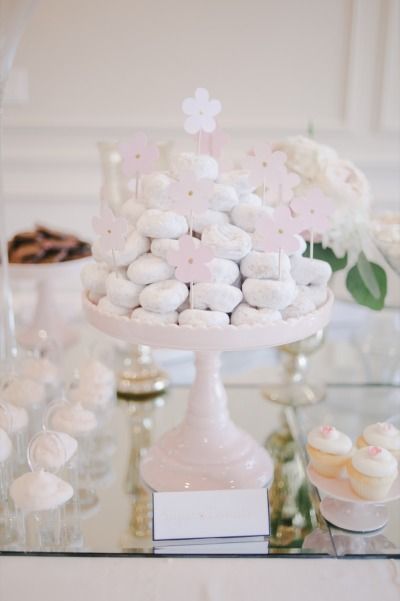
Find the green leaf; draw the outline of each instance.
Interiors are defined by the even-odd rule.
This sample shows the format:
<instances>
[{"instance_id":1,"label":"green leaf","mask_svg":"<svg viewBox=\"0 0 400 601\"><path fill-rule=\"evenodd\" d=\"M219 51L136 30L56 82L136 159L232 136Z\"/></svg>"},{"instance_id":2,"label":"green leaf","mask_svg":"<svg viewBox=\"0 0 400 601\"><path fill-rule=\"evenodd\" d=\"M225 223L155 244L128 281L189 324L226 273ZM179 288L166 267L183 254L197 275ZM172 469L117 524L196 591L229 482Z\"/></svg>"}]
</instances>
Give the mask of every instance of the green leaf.
<instances>
[{"instance_id":1,"label":"green leaf","mask_svg":"<svg viewBox=\"0 0 400 601\"><path fill-rule=\"evenodd\" d=\"M375 299L379 299L380 295L380 288L370 263L364 253L365 252L360 252L357 262L357 267L360 275L366 287L371 294Z\"/></svg>"},{"instance_id":2,"label":"green leaf","mask_svg":"<svg viewBox=\"0 0 400 601\"><path fill-rule=\"evenodd\" d=\"M387 277L383 268L375 263L369 262L365 255L361 260L363 275L360 271L360 257L356 264L349 271L346 278L346 287L354 299L357 303L368 307L374 310L380 310L383 308L387 290ZM372 271L374 280L378 288L378 293L376 297L369 288L363 277L367 272L370 276ZM368 280L368 284L371 284L372 280ZM364 266L366 261L369 267Z\"/></svg>"},{"instance_id":3,"label":"green leaf","mask_svg":"<svg viewBox=\"0 0 400 601\"><path fill-rule=\"evenodd\" d=\"M314 243L314 258L325 261L331 266L333 272L338 271L344 269L347 265L347 259L348 261L347 253L343 258L338 258L330 248L323 248L321 243ZM310 245L311 244L307 243L307 248L304 254L304 256L310 257Z\"/></svg>"}]
</instances>

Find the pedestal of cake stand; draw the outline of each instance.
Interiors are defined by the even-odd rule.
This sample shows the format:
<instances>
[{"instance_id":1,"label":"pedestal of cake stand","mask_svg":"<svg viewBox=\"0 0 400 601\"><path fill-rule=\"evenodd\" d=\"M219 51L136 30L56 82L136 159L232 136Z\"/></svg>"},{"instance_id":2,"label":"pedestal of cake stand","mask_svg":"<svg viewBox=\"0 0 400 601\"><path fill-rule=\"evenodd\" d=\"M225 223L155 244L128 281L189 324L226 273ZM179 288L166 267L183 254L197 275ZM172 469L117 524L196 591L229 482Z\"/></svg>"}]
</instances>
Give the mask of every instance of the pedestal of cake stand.
<instances>
[{"instance_id":1,"label":"pedestal of cake stand","mask_svg":"<svg viewBox=\"0 0 400 601\"><path fill-rule=\"evenodd\" d=\"M320 511L324 518L330 523L342 529L357 532L371 532L380 529L387 524L389 517L388 511L385 504L400 498L400 475L394 482L386 498L381 501L372 501L363 499L354 493L347 478L326 478L318 474L310 464L306 470L311 483L326 495L320 503Z\"/></svg>"},{"instance_id":2,"label":"pedestal of cake stand","mask_svg":"<svg viewBox=\"0 0 400 601\"><path fill-rule=\"evenodd\" d=\"M265 486L271 481L273 474L273 464L269 454L246 433L241 430L231 421L227 406L227 396L220 377L220 353L216 351L195 352L196 370L196 377L189 394L186 416L181 424L164 435L149 451L142 461L141 472L144 481L154 490L193 490L239 488L256 488Z\"/></svg>"}]
</instances>

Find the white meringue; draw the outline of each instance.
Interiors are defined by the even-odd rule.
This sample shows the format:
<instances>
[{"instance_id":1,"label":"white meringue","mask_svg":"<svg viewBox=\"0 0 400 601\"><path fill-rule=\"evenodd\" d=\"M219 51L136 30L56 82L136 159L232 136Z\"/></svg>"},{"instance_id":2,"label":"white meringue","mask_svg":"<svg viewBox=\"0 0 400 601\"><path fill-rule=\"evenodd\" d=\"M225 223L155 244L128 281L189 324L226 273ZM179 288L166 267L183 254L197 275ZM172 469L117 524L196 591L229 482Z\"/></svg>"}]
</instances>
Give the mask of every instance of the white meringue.
<instances>
[{"instance_id":1,"label":"white meringue","mask_svg":"<svg viewBox=\"0 0 400 601\"><path fill-rule=\"evenodd\" d=\"M8 402L20 407L27 408L43 405L46 401L46 391L43 384L31 378L20 376L22 377L17 377L9 382L2 392L2 397Z\"/></svg>"},{"instance_id":2,"label":"white meringue","mask_svg":"<svg viewBox=\"0 0 400 601\"><path fill-rule=\"evenodd\" d=\"M30 460L35 467L45 470L58 470L68 463L77 451L78 445L77 441L68 434L64 432L48 431L43 431L30 443L29 448Z\"/></svg>"},{"instance_id":3,"label":"white meringue","mask_svg":"<svg viewBox=\"0 0 400 601\"><path fill-rule=\"evenodd\" d=\"M80 402L62 404L52 413L51 420L51 425L54 430L64 432L74 437L92 432L97 426L97 420L95 414L91 411L84 408Z\"/></svg>"},{"instance_id":4,"label":"white meringue","mask_svg":"<svg viewBox=\"0 0 400 601\"><path fill-rule=\"evenodd\" d=\"M4 429L0 427L0 463L4 462L8 459L12 452L12 444L10 439L7 433Z\"/></svg>"},{"instance_id":5,"label":"white meringue","mask_svg":"<svg viewBox=\"0 0 400 601\"><path fill-rule=\"evenodd\" d=\"M73 489L71 485L53 474L43 470L32 472L27 472L15 480L10 487L10 494L16 506L20 509L26 511L43 511L55 508L67 502L73 495Z\"/></svg>"},{"instance_id":6,"label":"white meringue","mask_svg":"<svg viewBox=\"0 0 400 601\"><path fill-rule=\"evenodd\" d=\"M27 428L29 419L27 411L23 408L12 404L13 403L4 402L4 408L0 404L0 427L7 431L10 434L16 433L24 430Z\"/></svg>"}]
</instances>

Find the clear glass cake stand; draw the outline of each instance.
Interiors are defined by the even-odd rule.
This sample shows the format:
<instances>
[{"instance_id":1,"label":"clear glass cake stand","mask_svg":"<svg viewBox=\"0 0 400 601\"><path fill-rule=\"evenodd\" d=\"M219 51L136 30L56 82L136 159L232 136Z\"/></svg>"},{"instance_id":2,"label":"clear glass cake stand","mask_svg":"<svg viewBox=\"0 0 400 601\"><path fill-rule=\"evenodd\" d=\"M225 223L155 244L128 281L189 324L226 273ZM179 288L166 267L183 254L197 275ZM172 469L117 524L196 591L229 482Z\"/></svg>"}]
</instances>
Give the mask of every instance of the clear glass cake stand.
<instances>
[{"instance_id":1,"label":"clear glass cake stand","mask_svg":"<svg viewBox=\"0 0 400 601\"><path fill-rule=\"evenodd\" d=\"M117 339L137 344L145 344L155 348L190 350L195 352L196 376L189 393L187 412L181 424L167 432L151 447L141 463L141 474L144 481L151 489L159 491L198 490L236 488L255 488L267 486L273 477L273 462L268 452L253 440L251 436L237 427L230 418L227 405L227 395L220 376L220 352L225 351L236 351L257 348L281 346L310 336L326 326L330 319L334 296L330 291L326 303L312 314L294 320L262 326L231 326L204 328L173 325L148 325L122 317L104 314L84 295L83 300L84 313L89 323L99 330Z\"/></svg>"}]
</instances>

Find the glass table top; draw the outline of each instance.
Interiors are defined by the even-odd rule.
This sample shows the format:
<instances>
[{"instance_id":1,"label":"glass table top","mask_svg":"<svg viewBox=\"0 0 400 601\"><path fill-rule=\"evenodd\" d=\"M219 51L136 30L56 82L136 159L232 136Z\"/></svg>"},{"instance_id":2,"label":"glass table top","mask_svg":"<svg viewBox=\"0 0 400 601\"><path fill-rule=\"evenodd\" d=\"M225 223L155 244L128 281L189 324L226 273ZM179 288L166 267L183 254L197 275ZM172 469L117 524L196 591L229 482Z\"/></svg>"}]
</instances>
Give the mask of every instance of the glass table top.
<instances>
[{"instance_id":1,"label":"glass table top","mask_svg":"<svg viewBox=\"0 0 400 601\"><path fill-rule=\"evenodd\" d=\"M329 421L355 438L367 423L392 418L399 421L400 407L400 388L388 386L329 386L326 400L316 405L300 408L283 408L264 399L259 386L241 385L227 386L231 416L236 422L269 450L275 461L275 476L269 492L271 527L271 535L268 539L251 542L223 542L215 544L177 545L155 549L151 535L151 495L139 480L138 468L140 459L146 452L146 448L164 432L180 422L184 414L188 389L184 387L174 387L163 397L145 401L118 401L107 429L109 456L103 462L103 470L92 480L100 503L88 513L81 513L82 543L80 547L59 550L58 554L72 555L193 556L243 556L342 557L361 556L400 557L400 500L389 504L389 522L383 529L369 534L350 533L328 525L319 512L319 493L307 480L305 471L306 461L304 446L307 431L316 424ZM16 545L1 549L2 553L13 554L24 553L23 549Z\"/></svg>"}]
</instances>

